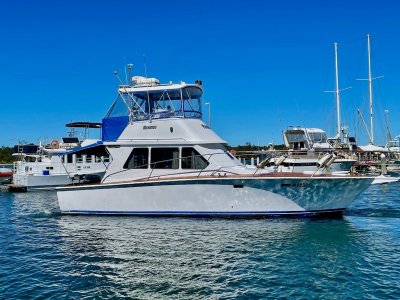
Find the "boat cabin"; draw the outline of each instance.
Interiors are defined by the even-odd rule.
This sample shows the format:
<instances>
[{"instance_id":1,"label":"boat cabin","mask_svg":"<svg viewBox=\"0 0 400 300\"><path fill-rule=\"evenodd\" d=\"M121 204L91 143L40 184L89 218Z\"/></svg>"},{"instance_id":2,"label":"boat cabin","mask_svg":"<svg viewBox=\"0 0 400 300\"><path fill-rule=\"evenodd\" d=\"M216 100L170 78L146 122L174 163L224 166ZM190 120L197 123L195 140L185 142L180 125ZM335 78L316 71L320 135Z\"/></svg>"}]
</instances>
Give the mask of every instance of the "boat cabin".
<instances>
[{"instance_id":1,"label":"boat cabin","mask_svg":"<svg viewBox=\"0 0 400 300\"><path fill-rule=\"evenodd\" d=\"M290 150L308 150L315 149L313 150L326 149L331 149L332 147L328 142L326 134L322 129L316 128L309 128L291 127L284 131L283 134L285 146Z\"/></svg>"}]
</instances>

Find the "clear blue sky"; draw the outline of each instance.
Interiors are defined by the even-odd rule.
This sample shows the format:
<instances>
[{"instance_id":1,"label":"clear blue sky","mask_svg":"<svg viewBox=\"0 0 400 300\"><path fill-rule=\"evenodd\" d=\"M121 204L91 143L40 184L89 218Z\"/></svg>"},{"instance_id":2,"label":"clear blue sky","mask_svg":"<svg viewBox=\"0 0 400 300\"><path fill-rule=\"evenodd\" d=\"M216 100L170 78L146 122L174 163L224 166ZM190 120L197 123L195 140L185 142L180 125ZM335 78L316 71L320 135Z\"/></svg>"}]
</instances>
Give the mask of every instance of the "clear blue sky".
<instances>
[{"instance_id":1,"label":"clear blue sky","mask_svg":"<svg viewBox=\"0 0 400 300\"><path fill-rule=\"evenodd\" d=\"M332 136L336 130L334 95L322 92L334 89L334 67L333 42L339 42L340 84L342 88L353 86L351 90L342 93L342 108L343 120L357 136L360 145L368 140L354 111L361 107L366 119L368 106L367 82L354 80L367 77L367 59L366 34L370 31L372 39L372 68L374 76L385 75L374 83L376 138L378 144L384 143L384 109L389 109L392 135L400 134L399 110L400 90L400 2L393 1L211 1L1 1L0 14L0 145L12 145L19 139L35 143L40 138L59 138L67 133L65 124L71 121L100 121L116 96L117 82L113 74L114 68L122 72L125 63L134 63L135 75L144 75L143 55L146 56L148 75L163 82L184 80L189 83L202 78L205 89L204 99L211 102L213 129L232 145L251 143L265 145L270 142L282 143L281 131L291 125L325 128Z\"/></svg>"}]
</instances>

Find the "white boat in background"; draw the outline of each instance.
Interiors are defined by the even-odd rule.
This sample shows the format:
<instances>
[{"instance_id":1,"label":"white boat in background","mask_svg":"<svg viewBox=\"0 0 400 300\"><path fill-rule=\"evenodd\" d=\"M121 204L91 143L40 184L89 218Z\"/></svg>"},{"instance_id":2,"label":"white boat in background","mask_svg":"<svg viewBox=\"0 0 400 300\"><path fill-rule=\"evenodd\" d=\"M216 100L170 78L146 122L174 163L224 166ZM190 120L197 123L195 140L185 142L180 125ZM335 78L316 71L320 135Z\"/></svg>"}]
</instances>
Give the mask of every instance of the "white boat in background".
<instances>
[{"instance_id":1,"label":"white boat in background","mask_svg":"<svg viewBox=\"0 0 400 300\"><path fill-rule=\"evenodd\" d=\"M325 131L319 128L291 127L283 132L284 143L289 151L285 158L272 159L271 162L275 168L282 172L306 172L338 174L342 175L350 170L357 160L352 155L352 151L355 151L357 147L355 138L350 136L347 131L347 126L342 125L340 113L340 92L342 91L339 87L338 54L338 44L334 42L335 66L335 90L330 92L335 92L337 121L336 135L332 138L328 139ZM341 137L342 133L343 139Z\"/></svg>"},{"instance_id":2,"label":"white boat in background","mask_svg":"<svg viewBox=\"0 0 400 300\"><path fill-rule=\"evenodd\" d=\"M352 166L356 163L356 159L352 157L349 153L333 147L331 143L328 142L328 139L324 130L317 128L313 128L291 127L283 132L285 146L289 149L287 158L281 162L281 171L296 172L300 172L319 171L321 167L321 160L329 154L332 161L329 164L329 168L328 173L337 172L349 172ZM352 143L349 147L353 147Z\"/></svg>"},{"instance_id":3,"label":"white boat in background","mask_svg":"<svg viewBox=\"0 0 400 300\"><path fill-rule=\"evenodd\" d=\"M12 185L10 185L10 191L25 191L43 189L53 189L58 186L62 186L76 183L89 182L99 182L104 174L106 168L109 163L109 156L100 140L85 139L82 143L77 137L69 136L59 141L53 140L46 146L41 145L37 146L31 145L26 146L20 145L15 147L16 151L13 155L19 159L14 164ZM82 122L67 124L67 127L81 128L85 128L85 131L91 128L101 128L101 123L96 123Z\"/></svg>"},{"instance_id":4,"label":"white boat in background","mask_svg":"<svg viewBox=\"0 0 400 300\"><path fill-rule=\"evenodd\" d=\"M0 166L0 177L7 177L12 176L12 168L5 166Z\"/></svg>"},{"instance_id":5,"label":"white boat in background","mask_svg":"<svg viewBox=\"0 0 400 300\"><path fill-rule=\"evenodd\" d=\"M201 81L191 84L183 82L176 84L160 84L157 79L134 76L131 85L123 85L118 87L118 96L103 121L103 143L110 155L111 162L101 183L57 188L57 196L61 212L67 214L105 214L171 216L301 216L340 215L357 196L369 186L373 179L368 177L354 176L311 175L299 173L282 173L256 168L248 168L242 164L225 149L226 142L202 121L201 100L203 89Z\"/></svg>"},{"instance_id":6,"label":"white boat in background","mask_svg":"<svg viewBox=\"0 0 400 300\"><path fill-rule=\"evenodd\" d=\"M373 185L380 184L385 184L392 183L400 181L400 177L394 177L383 175L378 175L380 176L376 176L371 184Z\"/></svg>"},{"instance_id":7,"label":"white boat in background","mask_svg":"<svg viewBox=\"0 0 400 300\"><path fill-rule=\"evenodd\" d=\"M12 175L13 175L12 168L11 168L7 165L0 165L0 185L7 183L10 183Z\"/></svg>"}]
</instances>

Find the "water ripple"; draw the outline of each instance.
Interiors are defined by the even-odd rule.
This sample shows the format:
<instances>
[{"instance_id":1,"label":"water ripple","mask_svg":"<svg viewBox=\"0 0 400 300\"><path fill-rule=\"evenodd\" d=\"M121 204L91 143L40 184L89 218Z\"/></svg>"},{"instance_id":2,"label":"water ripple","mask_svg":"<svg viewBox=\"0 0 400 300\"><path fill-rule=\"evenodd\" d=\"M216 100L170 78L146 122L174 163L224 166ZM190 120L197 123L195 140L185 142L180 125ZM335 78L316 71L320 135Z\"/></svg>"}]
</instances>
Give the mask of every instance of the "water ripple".
<instances>
[{"instance_id":1,"label":"water ripple","mask_svg":"<svg viewBox=\"0 0 400 300\"><path fill-rule=\"evenodd\" d=\"M42 299L77 298L81 299L123 297L145 299L181 298L185 299L222 298L321 298L340 299L381 298L398 299L400 295L400 210L398 185L370 187L350 208L342 220L299 220L277 219L242 220L172 218L108 217L61 216L58 210L55 194L50 192L22 194L0 193L0 298L25 298Z\"/></svg>"}]
</instances>

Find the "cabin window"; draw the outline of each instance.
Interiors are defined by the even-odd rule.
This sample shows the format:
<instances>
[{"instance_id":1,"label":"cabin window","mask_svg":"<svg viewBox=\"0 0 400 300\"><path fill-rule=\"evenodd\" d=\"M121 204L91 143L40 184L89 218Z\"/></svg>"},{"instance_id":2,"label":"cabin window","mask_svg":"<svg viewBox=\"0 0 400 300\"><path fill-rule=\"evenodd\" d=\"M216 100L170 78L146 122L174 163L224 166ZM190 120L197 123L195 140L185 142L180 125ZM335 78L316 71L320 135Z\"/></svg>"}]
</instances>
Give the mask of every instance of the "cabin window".
<instances>
[{"instance_id":1,"label":"cabin window","mask_svg":"<svg viewBox=\"0 0 400 300\"><path fill-rule=\"evenodd\" d=\"M148 155L149 151L148 148L134 148L131 153L123 167L125 168L123 169L147 169L148 167Z\"/></svg>"},{"instance_id":2,"label":"cabin window","mask_svg":"<svg viewBox=\"0 0 400 300\"><path fill-rule=\"evenodd\" d=\"M303 133L287 133L286 135L288 140L290 143L293 142L297 142L306 140L305 134Z\"/></svg>"},{"instance_id":3,"label":"cabin window","mask_svg":"<svg viewBox=\"0 0 400 300\"><path fill-rule=\"evenodd\" d=\"M67 163L72 163L73 161L73 159L72 154L68 154L67 157Z\"/></svg>"},{"instance_id":4,"label":"cabin window","mask_svg":"<svg viewBox=\"0 0 400 300\"><path fill-rule=\"evenodd\" d=\"M105 162L110 162L110 158L109 155L104 155L103 160Z\"/></svg>"},{"instance_id":5,"label":"cabin window","mask_svg":"<svg viewBox=\"0 0 400 300\"><path fill-rule=\"evenodd\" d=\"M92 156L90 155L89 154L86 158L86 163L91 163L92 161Z\"/></svg>"},{"instance_id":6,"label":"cabin window","mask_svg":"<svg viewBox=\"0 0 400 300\"><path fill-rule=\"evenodd\" d=\"M311 140L315 143L326 143L327 141L327 139L325 133L321 132L312 132L314 133L309 133Z\"/></svg>"},{"instance_id":7,"label":"cabin window","mask_svg":"<svg viewBox=\"0 0 400 300\"><path fill-rule=\"evenodd\" d=\"M76 157L76 162L78 163L82 163L83 161L82 155L77 154Z\"/></svg>"},{"instance_id":8,"label":"cabin window","mask_svg":"<svg viewBox=\"0 0 400 300\"><path fill-rule=\"evenodd\" d=\"M183 147L182 150L182 169L203 169L207 167L208 166L208 162L193 148L189 147Z\"/></svg>"},{"instance_id":9,"label":"cabin window","mask_svg":"<svg viewBox=\"0 0 400 300\"><path fill-rule=\"evenodd\" d=\"M152 148L151 151L151 167L154 169L178 169L179 167L179 148Z\"/></svg>"}]
</instances>

